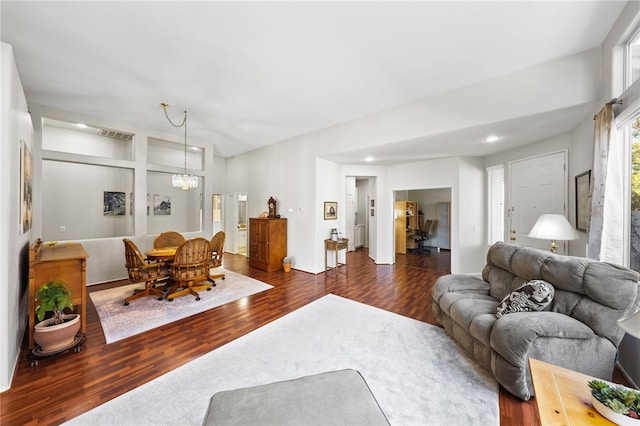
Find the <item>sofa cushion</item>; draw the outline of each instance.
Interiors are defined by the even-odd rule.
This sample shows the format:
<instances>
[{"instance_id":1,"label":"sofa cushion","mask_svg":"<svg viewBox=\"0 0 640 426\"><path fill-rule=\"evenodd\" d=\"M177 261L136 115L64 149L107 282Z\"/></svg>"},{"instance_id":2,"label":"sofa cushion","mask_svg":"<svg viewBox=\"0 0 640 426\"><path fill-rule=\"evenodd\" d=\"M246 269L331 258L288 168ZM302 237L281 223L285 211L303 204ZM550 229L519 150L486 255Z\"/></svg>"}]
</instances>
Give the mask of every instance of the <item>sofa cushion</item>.
<instances>
[{"instance_id":1,"label":"sofa cushion","mask_svg":"<svg viewBox=\"0 0 640 426\"><path fill-rule=\"evenodd\" d=\"M555 291L553 285L543 280L530 280L520 287L505 297L497 306L496 317L499 318L506 314L515 312L540 311L549 305L553 299Z\"/></svg>"}]
</instances>

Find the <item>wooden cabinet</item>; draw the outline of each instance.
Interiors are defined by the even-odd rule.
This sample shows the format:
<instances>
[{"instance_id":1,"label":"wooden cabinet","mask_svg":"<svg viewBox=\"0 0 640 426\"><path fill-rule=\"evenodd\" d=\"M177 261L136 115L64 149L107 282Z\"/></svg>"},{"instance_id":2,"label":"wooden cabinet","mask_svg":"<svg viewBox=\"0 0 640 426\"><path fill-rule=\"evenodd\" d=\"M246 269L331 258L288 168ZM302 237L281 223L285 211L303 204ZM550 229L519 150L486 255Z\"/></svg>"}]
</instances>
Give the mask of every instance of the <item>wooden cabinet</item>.
<instances>
[{"instance_id":1,"label":"wooden cabinet","mask_svg":"<svg viewBox=\"0 0 640 426\"><path fill-rule=\"evenodd\" d=\"M37 291L42 285L54 280L61 280L65 282L72 294L74 307L81 317L81 325L80 332L84 334L86 330L86 260L88 255L81 244L75 243L63 243L49 246L43 245L39 238L31 245L29 253L29 323L28 327L29 337L29 350L34 347L33 333L36 321L35 308L36 304L35 295Z\"/></svg>"},{"instance_id":2,"label":"wooden cabinet","mask_svg":"<svg viewBox=\"0 0 640 426\"><path fill-rule=\"evenodd\" d=\"M437 221L437 233L438 249L450 249L450 202L442 202L437 204L437 212L438 216Z\"/></svg>"},{"instance_id":3,"label":"wooden cabinet","mask_svg":"<svg viewBox=\"0 0 640 426\"><path fill-rule=\"evenodd\" d=\"M270 272L282 269L282 259L287 256L287 219L283 218L251 218L249 230L249 265L253 267Z\"/></svg>"},{"instance_id":4,"label":"wooden cabinet","mask_svg":"<svg viewBox=\"0 0 640 426\"><path fill-rule=\"evenodd\" d=\"M414 240L416 230L419 229L418 222L418 206L416 201L396 201L395 204L394 214L395 220L395 252L397 253L406 254L407 248L411 249L415 247Z\"/></svg>"}]
</instances>

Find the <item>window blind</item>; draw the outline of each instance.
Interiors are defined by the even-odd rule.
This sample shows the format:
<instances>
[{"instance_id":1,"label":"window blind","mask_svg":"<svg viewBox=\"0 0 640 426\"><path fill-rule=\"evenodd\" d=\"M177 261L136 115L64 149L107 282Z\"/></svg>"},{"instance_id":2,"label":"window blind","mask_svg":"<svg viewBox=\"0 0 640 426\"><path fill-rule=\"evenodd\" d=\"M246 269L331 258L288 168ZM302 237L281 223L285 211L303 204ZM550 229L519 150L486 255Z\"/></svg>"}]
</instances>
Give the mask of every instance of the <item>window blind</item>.
<instances>
[{"instance_id":1,"label":"window blind","mask_svg":"<svg viewBox=\"0 0 640 426\"><path fill-rule=\"evenodd\" d=\"M487 183L488 193L487 202L488 222L487 243L490 245L498 241L504 241L504 169L503 165L498 165L487 168Z\"/></svg>"}]
</instances>

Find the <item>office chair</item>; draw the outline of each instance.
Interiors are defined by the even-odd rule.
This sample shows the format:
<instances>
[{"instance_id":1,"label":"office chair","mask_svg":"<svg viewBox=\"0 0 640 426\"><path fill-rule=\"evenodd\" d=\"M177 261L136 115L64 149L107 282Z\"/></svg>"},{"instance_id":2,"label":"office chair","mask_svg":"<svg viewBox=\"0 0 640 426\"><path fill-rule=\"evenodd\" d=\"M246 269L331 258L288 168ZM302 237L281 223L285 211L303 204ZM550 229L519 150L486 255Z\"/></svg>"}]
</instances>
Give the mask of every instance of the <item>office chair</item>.
<instances>
[{"instance_id":1,"label":"office chair","mask_svg":"<svg viewBox=\"0 0 640 426\"><path fill-rule=\"evenodd\" d=\"M424 247L424 243L429 240L430 236L429 237L429 232L433 222L430 218L425 223L423 228L417 231L417 237L419 237L415 239L416 250L415 248L415 253L421 253L425 252L430 254L430 249Z\"/></svg>"}]
</instances>

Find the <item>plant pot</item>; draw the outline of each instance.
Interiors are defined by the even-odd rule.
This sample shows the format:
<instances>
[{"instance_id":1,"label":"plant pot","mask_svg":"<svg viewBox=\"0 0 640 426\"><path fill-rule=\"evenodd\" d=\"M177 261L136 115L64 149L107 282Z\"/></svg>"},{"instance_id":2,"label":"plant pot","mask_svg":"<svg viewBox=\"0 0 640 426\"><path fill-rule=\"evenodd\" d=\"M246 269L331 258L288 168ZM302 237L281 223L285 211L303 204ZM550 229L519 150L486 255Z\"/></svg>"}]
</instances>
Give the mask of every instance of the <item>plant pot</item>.
<instances>
[{"instance_id":1,"label":"plant pot","mask_svg":"<svg viewBox=\"0 0 640 426\"><path fill-rule=\"evenodd\" d=\"M285 272L289 272L291 269L291 264L284 264L283 262L283 268Z\"/></svg>"},{"instance_id":2,"label":"plant pot","mask_svg":"<svg viewBox=\"0 0 640 426\"><path fill-rule=\"evenodd\" d=\"M615 412L611 409L603 404L599 401L591 394L591 399L592 405L601 415L609 420L614 423L621 426L640 426L640 420L621 414Z\"/></svg>"},{"instance_id":3,"label":"plant pot","mask_svg":"<svg viewBox=\"0 0 640 426\"><path fill-rule=\"evenodd\" d=\"M67 314L62 316L65 322L55 325L51 325L53 322L53 318L47 319L35 325L34 340L40 347L42 353L60 351L72 346L74 343L75 337L80 328L80 314Z\"/></svg>"}]
</instances>

